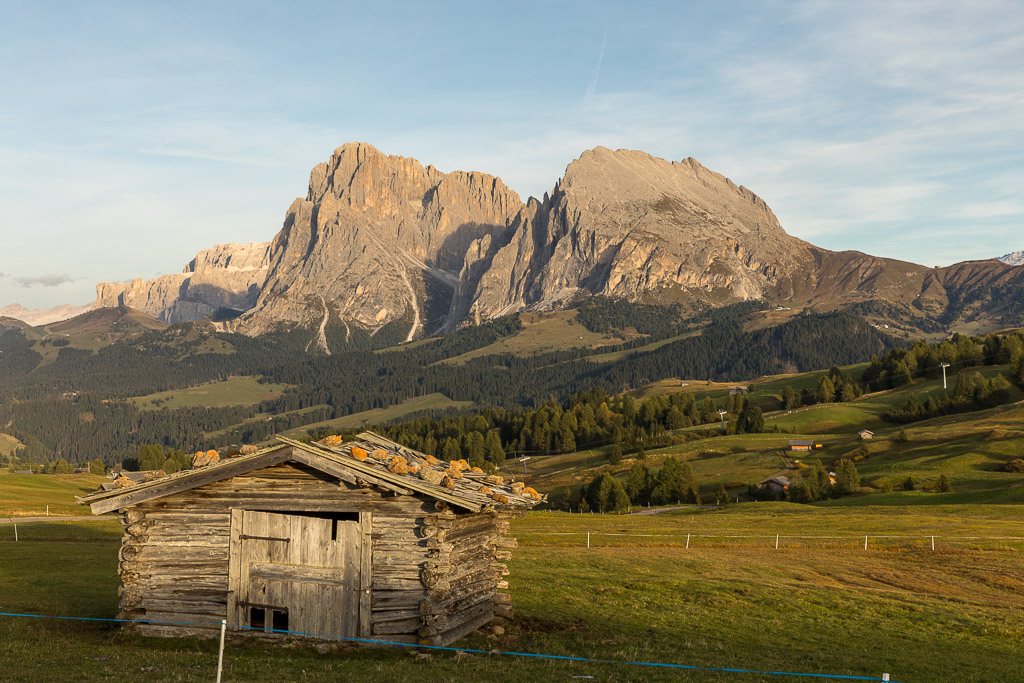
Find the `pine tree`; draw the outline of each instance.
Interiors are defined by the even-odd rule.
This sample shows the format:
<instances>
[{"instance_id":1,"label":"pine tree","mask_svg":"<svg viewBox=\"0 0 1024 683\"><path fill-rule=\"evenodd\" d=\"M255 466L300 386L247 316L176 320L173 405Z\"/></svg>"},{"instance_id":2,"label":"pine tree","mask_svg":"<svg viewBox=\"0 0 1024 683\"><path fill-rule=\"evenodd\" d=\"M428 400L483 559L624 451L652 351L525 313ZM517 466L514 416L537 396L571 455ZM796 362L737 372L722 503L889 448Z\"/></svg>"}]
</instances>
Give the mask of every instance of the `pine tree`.
<instances>
[{"instance_id":1,"label":"pine tree","mask_svg":"<svg viewBox=\"0 0 1024 683\"><path fill-rule=\"evenodd\" d=\"M822 376L819 381L816 397L818 403L830 403L834 401L835 397L835 389L834 385L828 376Z\"/></svg>"},{"instance_id":2,"label":"pine tree","mask_svg":"<svg viewBox=\"0 0 1024 683\"><path fill-rule=\"evenodd\" d=\"M633 464L627 474L624 486L626 492L633 504L639 505L646 501L649 476L648 470L638 458Z\"/></svg>"},{"instance_id":3,"label":"pine tree","mask_svg":"<svg viewBox=\"0 0 1024 683\"><path fill-rule=\"evenodd\" d=\"M837 480L836 487L839 493L845 495L853 493L859 489L860 483L860 479L855 464L849 459L843 458L839 463L837 471Z\"/></svg>"},{"instance_id":4,"label":"pine tree","mask_svg":"<svg viewBox=\"0 0 1024 683\"><path fill-rule=\"evenodd\" d=\"M497 430L490 430L485 437L484 450L485 459L500 468L505 464L506 456Z\"/></svg>"},{"instance_id":5,"label":"pine tree","mask_svg":"<svg viewBox=\"0 0 1024 683\"><path fill-rule=\"evenodd\" d=\"M830 497L832 487L829 475L822 462L817 460L808 481L809 486L814 500L821 500Z\"/></svg>"},{"instance_id":6,"label":"pine tree","mask_svg":"<svg viewBox=\"0 0 1024 683\"><path fill-rule=\"evenodd\" d=\"M720 505L724 505L729 502L729 498L728 493L724 486L724 484L720 483L717 489L715 494L716 504Z\"/></svg>"},{"instance_id":7,"label":"pine tree","mask_svg":"<svg viewBox=\"0 0 1024 683\"><path fill-rule=\"evenodd\" d=\"M715 401L712 397L708 396L702 404L700 414L701 422L706 423L716 422L719 418Z\"/></svg>"},{"instance_id":8,"label":"pine tree","mask_svg":"<svg viewBox=\"0 0 1024 683\"><path fill-rule=\"evenodd\" d=\"M755 406L745 408L740 414L736 424L736 433L740 434L745 433L760 433L764 432L765 426L765 421L761 409Z\"/></svg>"},{"instance_id":9,"label":"pine tree","mask_svg":"<svg viewBox=\"0 0 1024 683\"><path fill-rule=\"evenodd\" d=\"M782 395L783 406L787 411L800 406L794 391L790 385L786 385L783 390Z\"/></svg>"},{"instance_id":10,"label":"pine tree","mask_svg":"<svg viewBox=\"0 0 1024 683\"><path fill-rule=\"evenodd\" d=\"M623 450L622 445L618 442L614 442L607 456L610 464L615 465L622 461L623 455Z\"/></svg>"}]
</instances>

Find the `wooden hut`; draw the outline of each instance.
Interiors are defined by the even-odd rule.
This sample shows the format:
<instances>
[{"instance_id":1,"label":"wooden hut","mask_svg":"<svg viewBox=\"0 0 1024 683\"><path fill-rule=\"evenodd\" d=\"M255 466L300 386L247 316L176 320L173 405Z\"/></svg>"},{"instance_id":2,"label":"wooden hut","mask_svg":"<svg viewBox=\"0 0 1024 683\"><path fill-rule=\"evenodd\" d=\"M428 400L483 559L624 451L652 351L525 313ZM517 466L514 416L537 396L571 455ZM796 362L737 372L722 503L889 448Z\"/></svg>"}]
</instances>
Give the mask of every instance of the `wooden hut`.
<instances>
[{"instance_id":1,"label":"wooden hut","mask_svg":"<svg viewBox=\"0 0 1024 683\"><path fill-rule=\"evenodd\" d=\"M334 436L314 445L282 438L272 447L122 488L90 494L78 499L96 514L116 512L125 531L119 555L120 619L175 623L129 623L126 628L153 636L215 636L222 619L240 633L287 631L316 636L446 645L493 621L512 616L504 563L517 543L506 536L510 521L543 499L534 490L470 468L465 462L443 463L367 432L351 443Z\"/></svg>"}]
</instances>

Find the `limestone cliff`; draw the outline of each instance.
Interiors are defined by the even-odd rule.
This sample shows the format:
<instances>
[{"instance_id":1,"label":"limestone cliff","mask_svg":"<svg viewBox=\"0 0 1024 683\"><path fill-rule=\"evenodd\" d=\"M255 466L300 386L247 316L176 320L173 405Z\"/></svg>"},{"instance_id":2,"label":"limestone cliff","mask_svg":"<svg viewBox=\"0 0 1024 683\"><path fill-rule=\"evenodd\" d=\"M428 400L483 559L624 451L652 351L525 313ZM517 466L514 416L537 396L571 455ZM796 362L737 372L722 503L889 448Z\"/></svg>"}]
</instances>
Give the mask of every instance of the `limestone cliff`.
<instances>
[{"instance_id":1,"label":"limestone cliff","mask_svg":"<svg viewBox=\"0 0 1024 683\"><path fill-rule=\"evenodd\" d=\"M351 143L336 149L330 160L312 169L307 195L294 201L286 214L284 225L270 246L268 279L253 309L237 321L237 329L254 335L282 326L304 325L321 331L316 342L323 350L330 350L324 331L331 324L349 337L354 326L372 335L391 322L402 328L402 338L410 340L444 324L469 244L480 238L502 240L522 204L517 194L492 175L457 171L447 174L410 158L385 155L366 143Z\"/></svg>"},{"instance_id":2,"label":"limestone cliff","mask_svg":"<svg viewBox=\"0 0 1024 683\"><path fill-rule=\"evenodd\" d=\"M564 177L544 202L532 201L516 220L514 237L489 257L489 266L470 292L459 291L463 299L456 306L469 311L475 321L520 310L557 307L579 296L601 295L639 300L654 297L663 300L700 300L714 303L763 298L781 287L788 288L790 275L814 262L808 244L786 234L765 202L748 190L707 169L692 158L673 163L637 151L598 149L586 152L568 167ZM479 244L475 252L488 251Z\"/></svg>"},{"instance_id":3,"label":"limestone cliff","mask_svg":"<svg viewBox=\"0 0 1024 683\"><path fill-rule=\"evenodd\" d=\"M240 312L248 310L254 305L267 275L269 243L218 245L200 252L180 273L165 275L149 280L136 279L126 283L98 283L95 308L126 306L142 311L159 320L171 323L201 319L221 309L229 309Z\"/></svg>"}]
</instances>

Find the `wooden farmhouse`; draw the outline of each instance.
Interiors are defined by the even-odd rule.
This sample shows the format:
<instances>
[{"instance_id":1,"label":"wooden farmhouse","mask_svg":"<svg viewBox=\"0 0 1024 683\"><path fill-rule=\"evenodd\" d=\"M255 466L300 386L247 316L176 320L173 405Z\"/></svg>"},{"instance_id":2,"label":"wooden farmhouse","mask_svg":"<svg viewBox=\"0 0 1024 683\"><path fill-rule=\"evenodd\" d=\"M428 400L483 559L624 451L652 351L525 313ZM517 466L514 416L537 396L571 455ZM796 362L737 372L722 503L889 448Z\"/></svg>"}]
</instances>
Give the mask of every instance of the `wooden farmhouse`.
<instances>
[{"instance_id":1,"label":"wooden farmhouse","mask_svg":"<svg viewBox=\"0 0 1024 683\"><path fill-rule=\"evenodd\" d=\"M130 623L126 628L152 636L217 636L222 618L240 635L285 631L319 637L446 645L495 620L512 616L504 563L517 543L506 536L510 521L543 499L534 490L470 468L464 461L444 463L367 432L351 443L332 436L315 445L278 437L278 445L148 481L94 493L78 499L96 514L116 512L125 531L119 555L120 619L171 623Z\"/></svg>"}]
</instances>

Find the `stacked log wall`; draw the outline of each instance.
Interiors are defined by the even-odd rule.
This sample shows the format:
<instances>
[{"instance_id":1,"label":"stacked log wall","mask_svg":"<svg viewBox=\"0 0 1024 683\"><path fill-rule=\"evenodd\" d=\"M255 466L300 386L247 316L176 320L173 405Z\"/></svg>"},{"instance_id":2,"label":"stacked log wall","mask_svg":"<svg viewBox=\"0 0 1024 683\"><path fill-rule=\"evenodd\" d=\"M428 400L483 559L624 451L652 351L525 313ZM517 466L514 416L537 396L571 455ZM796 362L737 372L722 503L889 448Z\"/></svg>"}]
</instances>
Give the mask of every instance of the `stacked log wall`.
<instances>
[{"instance_id":1,"label":"stacked log wall","mask_svg":"<svg viewBox=\"0 0 1024 683\"><path fill-rule=\"evenodd\" d=\"M510 558L516 540L506 537L510 520L519 513L500 512L457 515L452 514L427 516L424 521L430 555L423 578L427 593L421 607L422 619L421 636L435 645L448 645L489 623L497 616L511 617L511 603L507 595L499 592L508 586L503 577L509 573L504 562Z\"/></svg>"}]
</instances>

